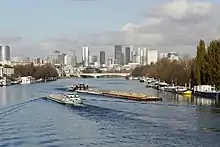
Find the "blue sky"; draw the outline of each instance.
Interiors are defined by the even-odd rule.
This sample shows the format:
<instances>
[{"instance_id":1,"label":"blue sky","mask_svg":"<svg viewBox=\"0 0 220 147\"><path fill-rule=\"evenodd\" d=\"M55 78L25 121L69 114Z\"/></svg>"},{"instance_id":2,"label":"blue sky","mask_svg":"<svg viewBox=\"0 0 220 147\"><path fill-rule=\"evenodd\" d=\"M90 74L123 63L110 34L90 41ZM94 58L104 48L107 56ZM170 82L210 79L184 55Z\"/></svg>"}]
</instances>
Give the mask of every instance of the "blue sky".
<instances>
[{"instance_id":1,"label":"blue sky","mask_svg":"<svg viewBox=\"0 0 220 147\"><path fill-rule=\"evenodd\" d=\"M129 23L136 24L140 24L144 21L143 12L148 12L155 9L154 8L172 0L0 0L0 19L1 17L0 26L0 40L3 38L18 37L22 37L22 41L12 47L14 54L28 54L32 55L34 51L40 54L45 50L45 54L49 53L51 49L58 48L71 49L74 43L68 43L60 45L56 45L56 43L42 46L40 42L43 40L58 38L63 38L64 36L69 39L72 36L83 36L87 34L97 33L109 31L115 31L119 30L127 24ZM181 32L181 29L176 32L170 31L163 37L172 43L174 38L168 38L168 34L175 37L175 33ZM155 34L160 34L164 32L157 32L162 30L163 24L159 24L161 28L156 30ZM182 34L181 38L191 41L186 34ZM209 28L213 27L212 22L208 21L206 25ZM206 2L209 1L219 3L219 0L202 0ZM191 24L189 25L180 27L185 27L186 30L195 24ZM195 34L199 37L200 33L194 32L190 32ZM159 50L163 50L161 46L155 47ZM152 42L149 38L145 40L151 43ZM188 0L188 2L192 2L195 0ZM177 47L167 47L172 49ZM173 26L172 22L168 22ZM75 49L80 51L80 48ZM112 48L108 49L112 51ZM219 6L215 9L220 8ZM21 45L28 44L25 46ZM69 38L65 36L70 36Z\"/></svg>"},{"instance_id":2,"label":"blue sky","mask_svg":"<svg viewBox=\"0 0 220 147\"><path fill-rule=\"evenodd\" d=\"M124 25L129 22L140 22L141 18L141 12L166 0L155 0L150 2L147 0L1 0L0 3L1 8L0 11L0 16L1 20L0 27L0 37L15 36L21 36L27 39L39 40L47 38L56 37L67 34L75 33L98 32L109 30L118 30Z\"/></svg>"}]
</instances>

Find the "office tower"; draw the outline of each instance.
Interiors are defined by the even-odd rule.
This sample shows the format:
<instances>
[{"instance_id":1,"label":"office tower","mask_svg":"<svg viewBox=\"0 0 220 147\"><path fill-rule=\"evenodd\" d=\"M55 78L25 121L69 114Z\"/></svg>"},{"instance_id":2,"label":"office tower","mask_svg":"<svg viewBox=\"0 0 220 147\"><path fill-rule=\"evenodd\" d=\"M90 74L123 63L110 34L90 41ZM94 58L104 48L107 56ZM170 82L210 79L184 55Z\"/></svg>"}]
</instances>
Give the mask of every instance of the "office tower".
<instances>
[{"instance_id":1,"label":"office tower","mask_svg":"<svg viewBox=\"0 0 220 147\"><path fill-rule=\"evenodd\" d=\"M107 61L107 65L109 65L113 64L113 63L112 59L108 59Z\"/></svg>"},{"instance_id":2,"label":"office tower","mask_svg":"<svg viewBox=\"0 0 220 147\"><path fill-rule=\"evenodd\" d=\"M137 63L137 51L132 51L131 56L132 63Z\"/></svg>"},{"instance_id":3,"label":"office tower","mask_svg":"<svg viewBox=\"0 0 220 147\"><path fill-rule=\"evenodd\" d=\"M89 48L88 46L84 46L82 47L83 51L82 56L83 64L85 67L89 66L89 55L90 57L89 53L90 55Z\"/></svg>"},{"instance_id":4,"label":"office tower","mask_svg":"<svg viewBox=\"0 0 220 147\"><path fill-rule=\"evenodd\" d=\"M114 54L115 64L121 64L122 58L122 45L115 45L114 52L115 50Z\"/></svg>"},{"instance_id":5,"label":"office tower","mask_svg":"<svg viewBox=\"0 0 220 147\"><path fill-rule=\"evenodd\" d=\"M125 56L123 52L121 54L121 58L120 65L124 65L125 61Z\"/></svg>"},{"instance_id":6,"label":"office tower","mask_svg":"<svg viewBox=\"0 0 220 147\"><path fill-rule=\"evenodd\" d=\"M89 57L89 63L91 64L95 64L93 63L97 62L97 56L95 55L93 55Z\"/></svg>"},{"instance_id":7,"label":"office tower","mask_svg":"<svg viewBox=\"0 0 220 147\"><path fill-rule=\"evenodd\" d=\"M143 55L142 59L142 63L140 64L147 65L148 65L147 57L148 51L148 49L146 48L142 48Z\"/></svg>"},{"instance_id":8,"label":"office tower","mask_svg":"<svg viewBox=\"0 0 220 147\"><path fill-rule=\"evenodd\" d=\"M92 58L92 63L94 63L98 61L98 59L97 55L93 55Z\"/></svg>"},{"instance_id":9,"label":"office tower","mask_svg":"<svg viewBox=\"0 0 220 147\"><path fill-rule=\"evenodd\" d=\"M147 52L147 64L150 65L152 63L156 63L158 60L158 51L155 49L148 49Z\"/></svg>"},{"instance_id":10,"label":"office tower","mask_svg":"<svg viewBox=\"0 0 220 147\"><path fill-rule=\"evenodd\" d=\"M126 47L125 50L125 64L127 64L131 61L130 57L131 53L130 51L130 47Z\"/></svg>"},{"instance_id":11,"label":"office tower","mask_svg":"<svg viewBox=\"0 0 220 147\"><path fill-rule=\"evenodd\" d=\"M75 50L70 50L65 56L64 60L64 64L66 65L70 65L74 67L76 66L76 59Z\"/></svg>"},{"instance_id":12,"label":"office tower","mask_svg":"<svg viewBox=\"0 0 220 147\"><path fill-rule=\"evenodd\" d=\"M105 52L104 51L100 51L100 65L105 64Z\"/></svg>"},{"instance_id":13,"label":"office tower","mask_svg":"<svg viewBox=\"0 0 220 147\"><path fill-rule=\"evenodd\" d=\"M5 46L1 46L0 49L1 56L0 57L1 61L10 61L10 46L6 45Z\"/></svg>"},{"instance_id":14,"label":"office tower","mask_svg":"<svg viewBox=\"0 0 220 147\"><path fill-rule=\"evenodd\" d=\"M57 50L54 50L49 56L48 58L50 59L48 59L49 61L52 65L57 64L63 65L64 64L64 60L65 54L64 54Z\"/></svg>"}]
</instances>

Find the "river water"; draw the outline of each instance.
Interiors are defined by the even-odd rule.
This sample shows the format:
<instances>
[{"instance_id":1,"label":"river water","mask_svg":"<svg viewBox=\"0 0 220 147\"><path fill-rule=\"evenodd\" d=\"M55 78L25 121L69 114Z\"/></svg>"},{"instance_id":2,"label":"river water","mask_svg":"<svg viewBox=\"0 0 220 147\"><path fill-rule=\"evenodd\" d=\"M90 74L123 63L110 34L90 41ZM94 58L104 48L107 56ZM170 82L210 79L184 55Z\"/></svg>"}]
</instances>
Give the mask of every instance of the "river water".
<instances>
[{"instance_id":1,"label":"river water","mask_svg":"<svg viewBox=\"0 0 220 147\"><path fill-rule=\"evenodd\" d=\"M220 147L220 110L219 106L216 102L205 99L188 98L180 97L175 97L170 94L158 93L154 90L145 88L143 84L138 81L129 81L122 79L115 79L101 78L99 79L65 79L47 83L42 83L27 85L16 85L8 87L0 87L0 146L19 146L23 147L56 146L97 147L148 147L165 146L170 147L174 146L195 147L199 146ZM74 83L83 82L95 88L125 91L130 91L146 93L156 95L160 95L164 98L163 102L138 102L108 98L107 97L83 95L85 106L81 107L72 107L61 105L42 98L52 92L63 92L62 89Z\"/></svg>"}]
</instances>

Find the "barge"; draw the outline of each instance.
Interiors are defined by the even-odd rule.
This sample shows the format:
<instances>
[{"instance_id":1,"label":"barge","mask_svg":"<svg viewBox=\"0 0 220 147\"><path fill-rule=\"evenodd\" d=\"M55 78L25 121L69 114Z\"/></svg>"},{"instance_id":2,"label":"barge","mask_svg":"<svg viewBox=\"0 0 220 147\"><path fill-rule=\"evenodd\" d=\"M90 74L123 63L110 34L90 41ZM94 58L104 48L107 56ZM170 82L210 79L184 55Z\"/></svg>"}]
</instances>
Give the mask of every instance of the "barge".
<instances>
[{"instance_id":1,"label":"barge","mask_svg":"<svg viewBox=\"0 0 220 147\"><path fill-rule=\"evenodd\" d=\"M78 89L74 91L77 91L75 92L86 94L96 95L109 97L123 99L139 101L162 101L162 98L161 97L146 95L147 94L142 94L131 92L127 92L111 91L98 90L92 89L86 89L84 90Z\"/></svg>"}]
</instances>

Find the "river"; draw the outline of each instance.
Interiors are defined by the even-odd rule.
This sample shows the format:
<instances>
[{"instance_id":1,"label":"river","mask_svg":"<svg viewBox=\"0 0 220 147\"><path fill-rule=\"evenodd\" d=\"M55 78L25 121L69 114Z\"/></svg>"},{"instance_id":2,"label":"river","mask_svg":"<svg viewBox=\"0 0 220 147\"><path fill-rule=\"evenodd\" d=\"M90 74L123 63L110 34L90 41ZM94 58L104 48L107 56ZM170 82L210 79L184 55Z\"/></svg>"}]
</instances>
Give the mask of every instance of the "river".
<instances>
[{"instance_id":1,"label":"river","mask_svg":"<svg viewBox=\"0 0 220 147\"><path fill-rule=\"evenodd\" d=\"M154 90L145 88L143 84L138 81L132 81L121 79L100 78L96 79L64 79L53 82L27 85L17 85L6 87L0 87L0 147L13 146L30 147L49 146L55 146L97 147L154 147L165 146L170 147L174 146L195 147L204 147L202 146L216 147L220 147L220 110L219 105L214 102L203 99L176 97L170 94L158 93ZM62 92L61 88L65 88L74 83L83 82L93 87L104 89L108 89L124 91L131 91L160 95L165 99L161 102L139 102L115 99L105 97L82 95L86 105L83 107L70 107L51 102L42 98L52 92Z\"/></svg>"}]
</instances>

